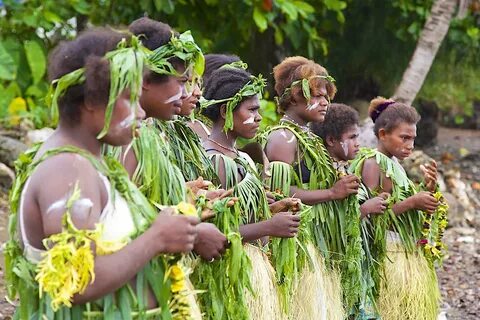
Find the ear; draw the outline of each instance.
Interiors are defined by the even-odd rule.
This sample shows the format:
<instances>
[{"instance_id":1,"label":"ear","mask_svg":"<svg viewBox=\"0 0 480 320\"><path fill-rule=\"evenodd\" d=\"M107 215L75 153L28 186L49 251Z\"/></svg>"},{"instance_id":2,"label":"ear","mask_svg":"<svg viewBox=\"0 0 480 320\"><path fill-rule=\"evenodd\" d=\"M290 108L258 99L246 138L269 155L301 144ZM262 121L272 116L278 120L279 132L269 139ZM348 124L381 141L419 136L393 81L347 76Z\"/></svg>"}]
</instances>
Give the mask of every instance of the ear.
<instances>
[{"instance_id":1,"label":"ear","mask_svg":"<svg viewBox=\"0 0 480 320\"><path fill-rule=\"evenodd\" d=\"M220 115L222 119L226 119L226 104L222 104L220 107Z\"/></svg>"},{"instance_id":2,"label":"ear","mask_svg":"<svg viewBox=\"0 0 480 320\"><path fill-rule=\"evenodd\" d=\"M378 139L380 140L384 140L387 134L387 133L384 128L380 128L378 132Z\"/></svg>"},{"instance_id":3,"label":"ear","mask_svg":"<svg viewBox=\"0 0 480 320\"><path fill-rule=\"evenodd\" d=\"M329 147L333 147L336 141L336 139L331 136L327 136L326 139L325 143L326 141L326 143Z\"/></svg>"}]
</instances>

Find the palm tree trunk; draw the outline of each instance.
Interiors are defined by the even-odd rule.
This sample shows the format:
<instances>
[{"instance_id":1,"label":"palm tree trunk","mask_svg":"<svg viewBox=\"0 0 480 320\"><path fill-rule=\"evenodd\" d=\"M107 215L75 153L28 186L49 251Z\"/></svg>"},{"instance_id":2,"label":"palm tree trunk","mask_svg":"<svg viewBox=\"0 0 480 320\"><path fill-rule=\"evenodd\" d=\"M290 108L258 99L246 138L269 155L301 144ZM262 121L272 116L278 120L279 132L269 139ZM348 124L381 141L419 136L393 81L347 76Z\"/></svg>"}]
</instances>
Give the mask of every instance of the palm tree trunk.
<instances>
[{"instance_id":1,"label":"palm tree trunk","mask_svg":"<svg viewBox=\"0 0 480 320\"><path fill-rule=\"evenodd\" d=\"M450 23L457 5L458 0L436 0L433 5L429 16L420 35L417 45L409 64L403 75L401 83L397 88L393 98L398 101L411 105L417 94L420 90L427 75L440 46L448 31Z\"/></svg>"}]
</instances>

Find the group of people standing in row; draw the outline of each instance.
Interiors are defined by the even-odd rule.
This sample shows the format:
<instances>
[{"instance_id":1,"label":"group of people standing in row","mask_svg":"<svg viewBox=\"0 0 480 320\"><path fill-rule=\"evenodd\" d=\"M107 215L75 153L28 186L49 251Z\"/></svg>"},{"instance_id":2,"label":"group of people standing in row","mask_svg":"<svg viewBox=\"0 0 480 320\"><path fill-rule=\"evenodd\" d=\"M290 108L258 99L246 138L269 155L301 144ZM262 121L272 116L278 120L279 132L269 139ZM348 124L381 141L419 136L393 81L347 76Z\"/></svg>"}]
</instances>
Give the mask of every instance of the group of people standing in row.
<instances>
[{"instance_id":1,"label":"group of people standing in row","mask_svg":"<svg viewBox=\"0 0 480 320\"><path fill-rule=\"evenodd\" d=\"M261 96L267 81L248 72L248 66L234 55L203 54L188 31L180 34L166 24L143 17L131 23L126 33L98 27L79 34L74 40L61 42L50 55L48 68L52 86L47 100L59 122L55 132L45 141L22 155L16 163L17 176L10 197L9 240L5 246L7 290L12 301L18 297L15 319L306 319L421 319L436 320L440 296L434 266L443 256L442 234L447 222L447 207L437 186L437 168L435 162L423 165L424 182L417 186L409 179L398 161L408 157L413 150L419 116L413 107L385 98L372 99L369 110L378 144L376 149L359 148L358 112L346 104L331 103L337 90L334 79L320 64L300 56L287 57L273 69L278 112L283 116L278 124L260 131Z\"/></svg>"}]
</instances>

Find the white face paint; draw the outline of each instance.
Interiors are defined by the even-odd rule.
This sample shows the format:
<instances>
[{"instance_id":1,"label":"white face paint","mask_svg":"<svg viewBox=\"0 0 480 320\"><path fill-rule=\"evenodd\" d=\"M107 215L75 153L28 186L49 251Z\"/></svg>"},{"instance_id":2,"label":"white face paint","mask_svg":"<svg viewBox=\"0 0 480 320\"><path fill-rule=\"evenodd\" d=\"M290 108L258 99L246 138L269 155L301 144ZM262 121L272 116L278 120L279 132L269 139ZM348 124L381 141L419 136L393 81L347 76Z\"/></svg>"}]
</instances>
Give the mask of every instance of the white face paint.
<instances>
[{"instance_id":1,"label":"white face paint","mask_svg":"<svg viewBox=\"0 0 480 320\"><path fill-rule=\"evenodd\" d=\"M288 144L292 143L295 139L295 137L293 134L292 136L287 142Z\"/></svg>"},{"instance_id":2,"label":"white face paint","mask_svg":"<svg viewBox=\"0 0 480 320\"><path fill-rule=\"evenodd\" d=\"M179 91L174 95L168 98L162 103L167 104L168 104L173 102L177 100L180 100L182 96L182 88L179 88Z\"/></svg>"},{"instance_id":3,"label":"white face paint","mask_svg":"<svg viewBox=\"0 0 480 320\"><path fill-rule=\"evenodd\" d=\"M282 130L281 135L285 138L287 138L287 136L284 130L283 132Z\"/></svg>"},{"instance_id":4,"label":"white face paint","mask_svg":"<svg viewBox=\"0 0 480 320\"><path fill-rule=\"evenodd\" d=\"M255 118L252 114L250 117L243 122L243 124L253 124L255 120Z\"/></svg>"},{"instance_id":5,"label":"white face paint","mask_svg":"<svg viewBox=\"0 0 480 320\"><path fill-rule=\"evenodd\" d=\"M117 125L118 129L121 129L130 128L134 125L135 121L135 116L134 112L131 112L129 116L128 116Z\"/></svg>"},{"instance_id":6,"label":"white face paint","mask_svg":"<svg viewBox=\"0 0 480 320\"><path fill-rule=\"evenodd\" d=\"M309 104L307 107L307 111L309 111L314 110L320 106L319 102L317 102L313 104Z\"/></svg>"},{"instance_id":7,"label":"white face paint","mask_svg":"<svg viewBox=\"0 0 480 320\"><path fill-rule=\"evenodd\" d=\"M349 156L348 155L349 147L348 149L348 144L347 140L343 141L340 141L340 144L344 152L345 157Z\"/></svg>"}]
</instances>

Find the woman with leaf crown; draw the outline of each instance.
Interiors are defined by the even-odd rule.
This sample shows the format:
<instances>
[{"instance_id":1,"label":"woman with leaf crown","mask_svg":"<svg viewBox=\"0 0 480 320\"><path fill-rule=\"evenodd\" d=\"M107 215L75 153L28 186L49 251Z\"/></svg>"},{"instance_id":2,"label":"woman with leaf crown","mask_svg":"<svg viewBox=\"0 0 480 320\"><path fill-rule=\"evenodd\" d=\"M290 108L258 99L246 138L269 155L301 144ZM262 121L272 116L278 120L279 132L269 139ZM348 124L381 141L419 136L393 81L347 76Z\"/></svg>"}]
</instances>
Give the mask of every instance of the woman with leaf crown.
<instances>
[{"instance_id":1,"label":"woman with leaf crown","mask_svg":"<svg viewBox=\"0 0 480 320\"><path fill-rule=\"evenodd\" d=\"M100 155L104 145L118 146L127 144L132 140L135 129L145 114L138 103L145 57L145 50L137 38L105 29L94 29L81 34L74 40L60 44L49 57L49 76L54 79L49 97L55 115L60 114L57 130L42 145L38 145L21 156L16 163L17 175L10 198L12 212L9 218L9 240L5 248L7 289L12 300L19 295L19 305L16 311L18 319L46 318L51 319L104 319L117 317L144 319L149 318L184 319L190 308L184 303L182 293L177 290L179 279L176 274L176 262L182 253L191 252L194 243L198 218L173 214L173 209L165 209L159 214L131 182L121 165L113 159ZM45 188L45 181L49 182L49 188Z\"/></svg>"},{"instance_id":2,"label":"woman with leaf crown","mask_svg":"<svg viewBox=\"0 0 480 320\"><path fill-rule=\"evenodd\" d=\"M341 175L333 166L331 158L325 148L322 140L311 132L309 123L323 121L330 101L336 93L334 81L325 68L306 58L297 56L287 58L274 68L275 88L278 95L277 102L279 112L283 114L280 124L269 129L261 135L266 154L270 162L271 180L270 188L286 195L294 195L304 203L311 206L310 213L312 221L309 226L313 242L324 258L327 271L323 282L327 285L326 302L328 319L342 319L345 312L350 312L358 300L361 289L361 269L360 262L362 254L359 221L355 208L357 204L355 195L358 188L358 178L353 175Z\"/></svg>"},{"instance_id":3,"label":"woman with leaf crown","mask_svg":"<svg viewBox=\"0 0 480 320\"><path fill-rule=\"evenodd\" d=\"M279 237L283 238L292 237L297 233L301 218L288 210L297 208L299 204L295 200L291 199L269 206L261 178L252 160L246 153L239 151L236 147L237 138L253 138L258 130L261 117L258 112L259 108L258 96L263 90L265 83L261 76L255 78L241 68L226 66L214 71L206 84L204 92L205 100L202 104L202 113L211 120L213 124L211 134L204 144L205 149L211 158L223 188L234 188L233 195L239 198L240 216L237 217L241 236L253 266L251 282L254 294L249 293L249 310L248 319L280 319L285 316L282 312L277 293L274 271L263 250L268 250L268 237Z\"/></svg>"}]
</instances>

